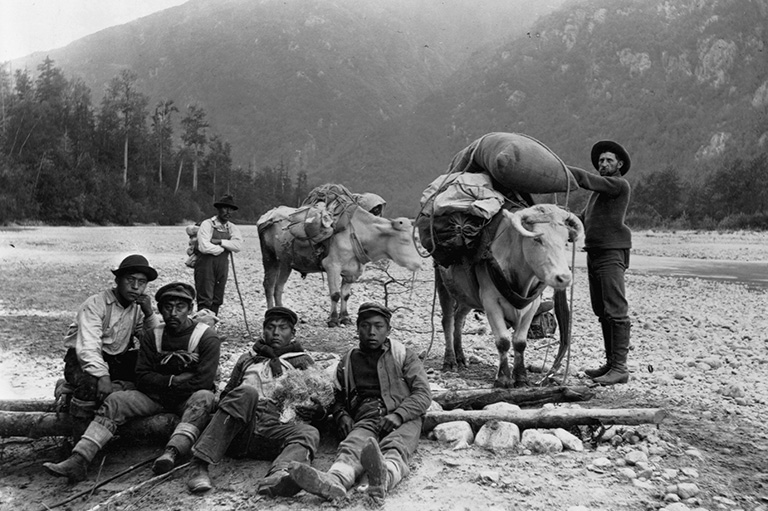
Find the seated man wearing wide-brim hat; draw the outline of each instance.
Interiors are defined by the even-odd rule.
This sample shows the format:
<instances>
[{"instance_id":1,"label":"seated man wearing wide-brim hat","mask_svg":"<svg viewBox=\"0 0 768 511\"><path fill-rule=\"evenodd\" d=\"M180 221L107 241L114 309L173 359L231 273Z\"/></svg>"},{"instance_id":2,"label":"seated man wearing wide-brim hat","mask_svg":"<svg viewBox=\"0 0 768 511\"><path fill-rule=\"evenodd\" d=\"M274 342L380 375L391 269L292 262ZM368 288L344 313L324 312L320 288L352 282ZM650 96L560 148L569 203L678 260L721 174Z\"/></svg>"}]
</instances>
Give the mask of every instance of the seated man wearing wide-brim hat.
<instances>
[{"instance_id":1,"label":"seated man wearing wide-brim hat","mask_svg":"<svg viewBox=\"0 0 768 511\"><path fill-rule=\"evenodd\" d=\"M135 254L125 257L116 269L111 270L115 277L115 286L91 296L79 307L75 322L71 324L64 340L66 351L65 357L64 380L56 387L57 398L67 397L69 411L73 425L73 436L76 442L93 417L95 410L112 391L134 388L136 363L138 351L134 336L144 330L151 330L160 324L159 318L153 311L150 297L145 293L148 283L157 279L157 272L142 255Z\"/></svg>"}]
</instances>

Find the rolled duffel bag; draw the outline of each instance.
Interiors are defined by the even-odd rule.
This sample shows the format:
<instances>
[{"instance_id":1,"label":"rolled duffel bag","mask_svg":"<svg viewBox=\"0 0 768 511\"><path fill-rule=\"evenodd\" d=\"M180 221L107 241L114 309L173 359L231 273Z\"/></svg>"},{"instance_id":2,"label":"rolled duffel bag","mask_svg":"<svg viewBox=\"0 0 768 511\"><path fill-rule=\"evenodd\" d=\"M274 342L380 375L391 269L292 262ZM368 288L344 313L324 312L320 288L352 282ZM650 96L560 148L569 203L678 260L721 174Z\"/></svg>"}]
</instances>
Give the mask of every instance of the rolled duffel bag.
<instances>
[{"instance_id":1,"label":"rolled duffel bag","mask_svg":"<svg viewBox=\"0 0 768 511\"><path fill-rule=\"evenodd\" d=\"M538 140L524 134L514 133L495 132L486 134L455 155L451 163L449 172L487 172L505 189L528 193L554 193L578 190L578 185L568 168L558 156Z\"/></svg>"}]
</instances>

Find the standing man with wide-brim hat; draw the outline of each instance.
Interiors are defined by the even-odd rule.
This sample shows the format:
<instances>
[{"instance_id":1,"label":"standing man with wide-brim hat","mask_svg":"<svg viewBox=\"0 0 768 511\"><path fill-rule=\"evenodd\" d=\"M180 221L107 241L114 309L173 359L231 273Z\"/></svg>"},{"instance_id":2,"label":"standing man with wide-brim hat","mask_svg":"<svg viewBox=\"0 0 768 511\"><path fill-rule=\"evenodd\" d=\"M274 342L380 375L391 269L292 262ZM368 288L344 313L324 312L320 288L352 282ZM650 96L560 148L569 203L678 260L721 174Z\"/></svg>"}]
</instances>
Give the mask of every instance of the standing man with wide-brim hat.
<instances>
[{"instance_id":1,"label":"standing man with wide-brim hat","mask_svg":"<svg viewBox=\"0 0 768 511\"><path fill-rule=\"evenodd\" d=\"M217 215L201 222L197 235L198 247L201 256L195 266L194 274L197 296L198 310L207 309L218 315L219 309L223 302L229 267L229 254L238 252L242 249L243 238L239 228L230 221L231 214L238 209L231 195L225 195L212 205L217 209Z\"/></svg>"},{"instance_id":2,"label":"standing man with wide-brim hat","mask_svg":"<svg viewBox=\"0 0 768 511\"><path fill-rule=\"evenodd\" d=\"M631 242L631 231L625 223L625 217L630 198L630 185L624 177L631 165L629 154L620 144L609 140L603 140L594 144L591 150L591 161L599 176L578 168L570 167L579 185L593 192L580 216L585 228L585 241L591 302L593 311L598 316L602 330L607 363L598 368L585 370L585 374L599 384L606 385L625 383L630 379L627 363L630 340L630 323L625 288L625 272L629 265Z\"/></svg>"},{"instance_id":3,"label":"standing man with wide-brim hat","mask_svg":"<svg viewBox=\"0 0 768 511\"><path fill-rule=\"evenodd\" d=\"M112 391L133 388L136 377L135 368L138 352L134 337L143 330L152 330L160 324L160 319L153 311L151 298L145 293L148 283L157 279L157 272L142 255L135 254L125 257L116 269L111 270L115 277L115 286L91 296L79 307L75 322L71 324L64 339L65 351L64 383L57 385L57 397L69 394L68 410L72 419L73 435L76 442L93 417L97 408Z\"/></svg>"}]
</instances>

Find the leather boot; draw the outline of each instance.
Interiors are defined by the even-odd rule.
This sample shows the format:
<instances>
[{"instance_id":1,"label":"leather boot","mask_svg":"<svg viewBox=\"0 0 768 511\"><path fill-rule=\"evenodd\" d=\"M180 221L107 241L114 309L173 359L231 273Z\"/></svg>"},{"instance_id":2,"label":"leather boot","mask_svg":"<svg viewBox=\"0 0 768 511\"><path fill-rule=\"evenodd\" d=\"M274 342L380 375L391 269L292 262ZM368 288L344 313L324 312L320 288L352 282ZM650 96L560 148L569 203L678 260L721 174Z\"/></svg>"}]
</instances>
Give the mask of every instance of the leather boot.
<instances>
[{"instance_id":1,"label":"leather boot","mask_svg":"<svg viewBox=\"0 0 768 511\"><path fill-rule=\"evenodd\" d=\"M374 498L383 499L388 492L390 480L389 473L386 466L386 462L376 439L368 437L362 450L360 460L363 467L368 476L369 483L368 494Z\"/></svg>"},{"instance_id":2,"label":"leather boot","mask_svg":"<svg viewBox=\"0 0 768 511\"><path fill-rule=\"evenodd\" d=\"M600 321L604 343L604 348L606 355L606 363L600 367L595 369L588 369L584 371L587 376L592 379L603 376L608 373L611 367L612 353L612 328L610 320L600 318Z\"/></svg>"},{"instance_id":3,"label":"leather boot","mask_svg":"<svg viewBox=\"0 0 768 511\"><path fill-rule=\"evenodd\" d=\"M593 379L595 382L604 385L612 385L616 384L627 383L629 379L629 372L627 366L627 358L629 349L630 337L630 322L628 321L612 321L612 357L610 370L604 376Z\"/></svg>"},{"instance_id":4,"label":"leather boot","mask_svg":"<svg viewBox=\"0 0 768 511\"><path fill-rule=\"evenodd\" d=\"M95 416L95 412L98 407L96 401L87 401L72 397L69 406L69 412L72 423L72 443L77 444Z\"/></svg>"},{"instance_id":5,"label":"leather boot","mask_svg":"<svg viewBox=\"0 0 768 511\"><path fill-rule=\"evenodd\" d=\"M316 470L308 465L297 462L292 462L288 468L288 472L295 483L301 488L309 493L320 496L328 500L335 500L340 499L346 496L346 490L339 479L330 474Z\"/></svg>"},{"instance_id":6,"label":"leather boot","mask_svg":"<svg viewBox=\"0 0 768 511\"><path fill-rule=\"evenodd\" d=\"M87 476L87 468L90 462L83 455L77 452L73 452L70 457L63 461L58 463L44 463L43 466L49 474L60 477L67 477L70 482L79 482L85 480Z\"/></svg>"},{"instance_id":7,"label":"leather boot","mask_svg":"<svg viewBox=\"0 0 768 511\"><path fill-rule=\"evenodd\" d=\"M59 463L44 463L44 467L51 475L62 477L66 477L72 482L77 482L85 480L87 475L87 467L96 455L113 436L112 431L102 424L96 421L92 421L75 447L71 456L67 459Z\"/></svg>"},{"instance_id":8,"label":"leather boot","mask_svg":"<svg viewBox=\"0 0 768 511\"><path fill-rule=\"evenodd\" d=\"M153 472L157 475L165 474L174 468L179 454L178 450L172 446L165 447L165 449L163 454L154 461L152 468Z\"/></svg>"},{"instance_id":9,"label":"leather boot","mask_svg":"<svg viewBox=\"0 0 768 511\"><path fill-rule=\"evenodd\" d=\"M211 490L213 487L208 470L209 464L206 462L197 458L193 458L191 474L187 482L188 489L193 493L202 493Z\"/></svg>"},{"instance_id":10,"label":"leather boot","mask_svg":"<svg viewBox=\"0 0 768 511\"><path fill-rule=\"evenodd\" d=\"M292 479L286 468L293 462L298 462L306 465L310 465L311 455L311 451L299 443L290 443L285 446L280 454L273 463L266 477L259 481L257 493L274 497L280 496L287 497L291 497L298 493L301 489Z\"/></svg>"}]
</instances>

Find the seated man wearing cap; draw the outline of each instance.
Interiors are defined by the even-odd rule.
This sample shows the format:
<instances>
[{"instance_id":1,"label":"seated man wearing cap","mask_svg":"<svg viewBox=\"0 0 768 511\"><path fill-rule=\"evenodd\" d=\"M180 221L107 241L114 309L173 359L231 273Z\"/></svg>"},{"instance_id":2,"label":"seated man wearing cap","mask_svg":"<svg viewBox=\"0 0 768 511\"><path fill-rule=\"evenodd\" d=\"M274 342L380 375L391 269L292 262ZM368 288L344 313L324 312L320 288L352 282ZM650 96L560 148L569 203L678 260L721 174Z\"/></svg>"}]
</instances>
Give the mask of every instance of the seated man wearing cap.
<instances>
[{"instance_id":1,"label":"seated man wearing cap","mask_svg":"<svg viewBox=\"0 0 768 511\"><path fill-rule=\"evenodd\" d=\"M236 363L213 418L193 448L193 464L188 486L191 491L197 493L210 490L212 486L208 470L209 464L217 464L228 452L231 456L274 460L265 478L259 480L258 493L273 496L292 496L301 490L289 478L286 468L293 461L308 465L314 457L319 441L319 433L315 427L300 421L284 423L280 421L280 409L271 398L279 380L292 371L305 369L315 362L294 339L297 316L292 310L282 307L273 307L265 312L262 336L247 353L243 354ZM297 415L306 422L323 414L320 406L313 409L297 409Z\"/></svg>"},{"instance_id":2,"label":"seated man wearing cap","mask_svg":"<svg viewBox=\"0 0 768 511\"><path fill-rule=\"evenodd\" d=\"M195 287L198 294L197 298L198 310L207 309L218 315L219 309L223 302L229 267L229 254L238 252L242 249L243 237L239 228L229 221L232 213L238 209L231 195L226 195L212 205L217 209L217 215L202 221L197 234L197 249L201 255L196 264L194 270Z\"/></svg>"},{"instance_id":3,"label":"seated man wearing cap","mask_svg":"<svg viewBox=\"0 0 768 511\"><path fill-rule=\"evenodd\" d=\"M327 472L320 472L307 465L293 464L288 468L292 478L302 489L330 500L343 498L364 471L368 473L369 485L368 493L375 499L383 499L409 472L408 463L418 444L424 416L431 402L431 391L425 370L417 355L398 341L389 339L391 313L385 306L368 302L359 307L357 319L359 346L346 353L339 362L335 380L336 398L330 409L342 439L334 463Z\"/></svg>"},{"instance_id":4,"label":"seated man wearing cap","mask_svg":"<svg viewBox=\"0 0 768 511\"><path fill-rule=\"evenodd\" d=\"M157 273L143 256L136 254L126 257L113 272L115 276L115 286L89 297L79 308L75 322L71 324L64 340L66 350L64 373L69 399L69 413L72 419L74 441L78 440L94 416L95 411L104 399L115 390L134 388L136 363L138 351L134 346L134 336L144 330L151 330L160 324L159 318L153 311L150 297L145 294L147 284L157 278ZM65 388L57 384L57 399Z\"/></svg>"},{"instance_id":5,"label":"seated man wearing cap","mask_svg":"<svg viewBox=\"0 0 768 511\"><path fill-rule=\"evenodd\" d=\"M89 463L114 435L118 427L133 418L151 416L165 411L181 415L181 421L175 428L163 454L154 462L153 471L158 474L167 472L175 466L177 457L188 455L201 430L208 424L214 405L214 383L220 355L220 341L214 329L202 323L195 323L189 318L195 294L192 285L176 282L161 287L155 295L164 323L142 337L136 369L136 385L138 389L114 392L107 397L68 459L57 464L47 463L43 466L53 475L67 477L72 481L84 481Z\"/></svg>"}]
</instances>

